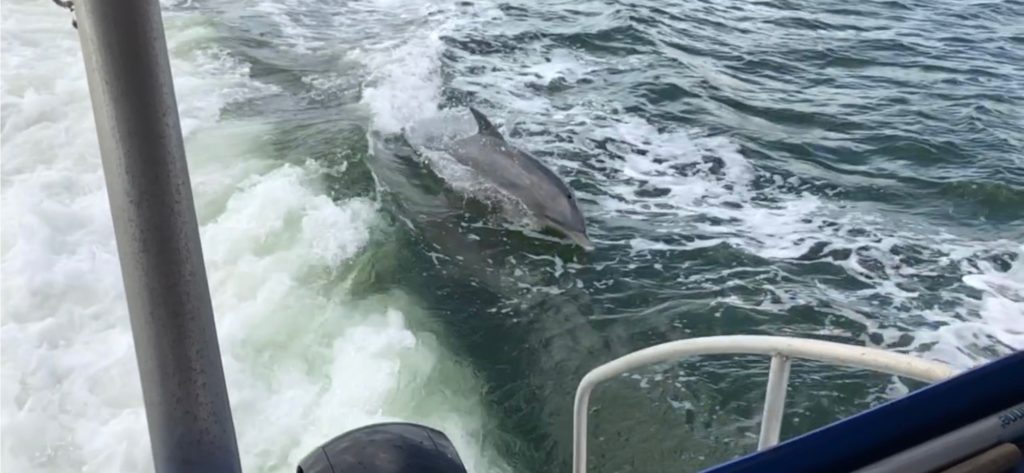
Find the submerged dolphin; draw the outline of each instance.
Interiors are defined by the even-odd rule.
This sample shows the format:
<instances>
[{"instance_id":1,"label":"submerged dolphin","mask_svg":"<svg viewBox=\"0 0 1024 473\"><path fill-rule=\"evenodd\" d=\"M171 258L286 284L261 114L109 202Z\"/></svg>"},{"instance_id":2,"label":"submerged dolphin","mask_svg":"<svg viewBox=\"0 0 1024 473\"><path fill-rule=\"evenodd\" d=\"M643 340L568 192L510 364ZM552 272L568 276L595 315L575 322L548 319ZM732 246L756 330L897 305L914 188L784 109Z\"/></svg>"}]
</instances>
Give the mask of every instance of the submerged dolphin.
<instances>
[{"instance_id":1,"label":"submerged dolphin","mask_svg":"<svg viewBox=\"0 0 1024 473\"><path fill-rule=\"evenodd\" d=\"M535 158L509 144L489 120L477 109L469 107L479 129L476 134L454 142L445 150L462 164L470 168L505 192L520 200L541 223L562 233L584 248L590 250L594 247L588 236L584 219L572 190L556 175Z\"/></svg>"}]
</instances>

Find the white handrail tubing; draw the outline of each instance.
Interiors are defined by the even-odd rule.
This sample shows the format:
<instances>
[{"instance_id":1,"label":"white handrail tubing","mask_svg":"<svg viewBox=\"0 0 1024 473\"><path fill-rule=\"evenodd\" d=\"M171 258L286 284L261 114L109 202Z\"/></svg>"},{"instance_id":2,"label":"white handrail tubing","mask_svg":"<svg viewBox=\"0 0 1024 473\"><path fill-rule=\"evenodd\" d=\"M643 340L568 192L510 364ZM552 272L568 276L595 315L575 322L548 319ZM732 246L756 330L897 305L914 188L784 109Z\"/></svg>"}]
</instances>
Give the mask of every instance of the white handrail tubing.
<instances>
[{"instance_id":1,"label":"white handrail tubing","mask_svg":"<svg viewBox=\"0 0 1024 473\"><path fill-rule=\"evenodd\" d=\"M806 359L893 374L931 383L952 377L957 371L946 364L875 348L855 346L820 340L773 336L747 335L705 337L673 341L653 346L628 354L597 367L584 376L577 389L574 408L573 473L586 473L587 420L590 394L598 384L641 367L692 356L719 355L759 355L786 358L784 365L773 362L773 371L784 385L788 381L789 359L794 358ZM784 401L785 386L782 386L782 397L778 398L778 389L769 385L765 401ZM758 443L763 446L766 439L762 438ZM781 424L781 413L775 421ZM766 405L766 414L770 407Z\"/></svg>"}]
</instances>

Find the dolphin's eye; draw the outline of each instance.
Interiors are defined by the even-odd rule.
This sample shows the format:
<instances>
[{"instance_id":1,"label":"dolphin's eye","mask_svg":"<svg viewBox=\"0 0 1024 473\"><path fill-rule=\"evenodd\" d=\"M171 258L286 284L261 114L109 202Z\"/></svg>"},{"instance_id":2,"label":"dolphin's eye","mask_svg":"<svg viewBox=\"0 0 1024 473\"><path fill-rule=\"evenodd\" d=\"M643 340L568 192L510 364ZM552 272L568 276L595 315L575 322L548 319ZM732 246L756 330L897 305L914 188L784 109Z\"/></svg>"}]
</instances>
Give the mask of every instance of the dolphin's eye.
<instances>
[{"instance_id":1,"label":"dolphin's eye","mask_svg":"<svg viewBox=\"0 0 1024 473\"><path fill-rule=\"evenodd\" d=\"M571 200L572 199L572 195L570 194L566 194L566 197Z\"/></svg>"}]
</instances>

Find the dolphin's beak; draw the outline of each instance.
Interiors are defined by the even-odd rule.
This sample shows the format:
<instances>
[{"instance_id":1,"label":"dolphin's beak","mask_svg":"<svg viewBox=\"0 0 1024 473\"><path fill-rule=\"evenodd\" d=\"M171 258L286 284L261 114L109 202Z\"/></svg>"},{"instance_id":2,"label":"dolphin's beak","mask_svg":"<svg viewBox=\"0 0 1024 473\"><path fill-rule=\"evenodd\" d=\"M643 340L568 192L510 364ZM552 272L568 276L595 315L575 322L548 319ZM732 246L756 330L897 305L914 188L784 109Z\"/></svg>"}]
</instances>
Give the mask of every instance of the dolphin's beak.
<instances>
[{"instance_id":1,"label":"dolphin's beak","mask_svg":"<svg viewBox=\"0 0 1024 473\"><path fill-rule=\"evenodd\" d=\"M565 232L572 241L584 248L586 251L590 251L594 249L595 245L593 243L585 233L583 233L572 231Z\"/></svg>"},{"instance_id":2,"label":"dolphin's beak","mask_svg":"<svg viewBox=\"0 0 1024 473\"><path fill-rule=\"evenodd\" d=\"M556 230L566 236L572 241L588 251L593 250L595 246L586 233L585 227L582 231L570 230L556 221L550 219L546 219L546 225Z\"/></svg>"}]
</instances>

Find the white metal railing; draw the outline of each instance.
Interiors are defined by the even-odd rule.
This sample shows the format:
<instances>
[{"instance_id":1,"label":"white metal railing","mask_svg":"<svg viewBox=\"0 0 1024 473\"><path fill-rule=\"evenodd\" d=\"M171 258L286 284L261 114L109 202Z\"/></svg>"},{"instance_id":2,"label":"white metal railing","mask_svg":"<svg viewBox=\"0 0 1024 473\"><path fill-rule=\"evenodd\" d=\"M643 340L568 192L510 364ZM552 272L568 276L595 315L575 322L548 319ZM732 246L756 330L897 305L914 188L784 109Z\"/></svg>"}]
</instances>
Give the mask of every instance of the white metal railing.
<instances>
[{"instance_id":1,"label":"white metal railing","mask_svg":"<svg viewBox=\"0 0 1024 473\"><path fill-rule=\"evenodd\" d=\"M818 340L773 336L738 335L734 336L716 336L673 341L653 346L628 354L597 367L584 376L577 389L574 408L573 452L573 473L585 473L586 469L588 404L591 393L598 384L640 367L690 356L711 355L765 355L771 357L758 449L763 450L778 443L792 357L807 359L889 373L931 383L952 377L957 371L946 364L925 360L908 355L871 348Z\"/></svg>"}]
</instances>

